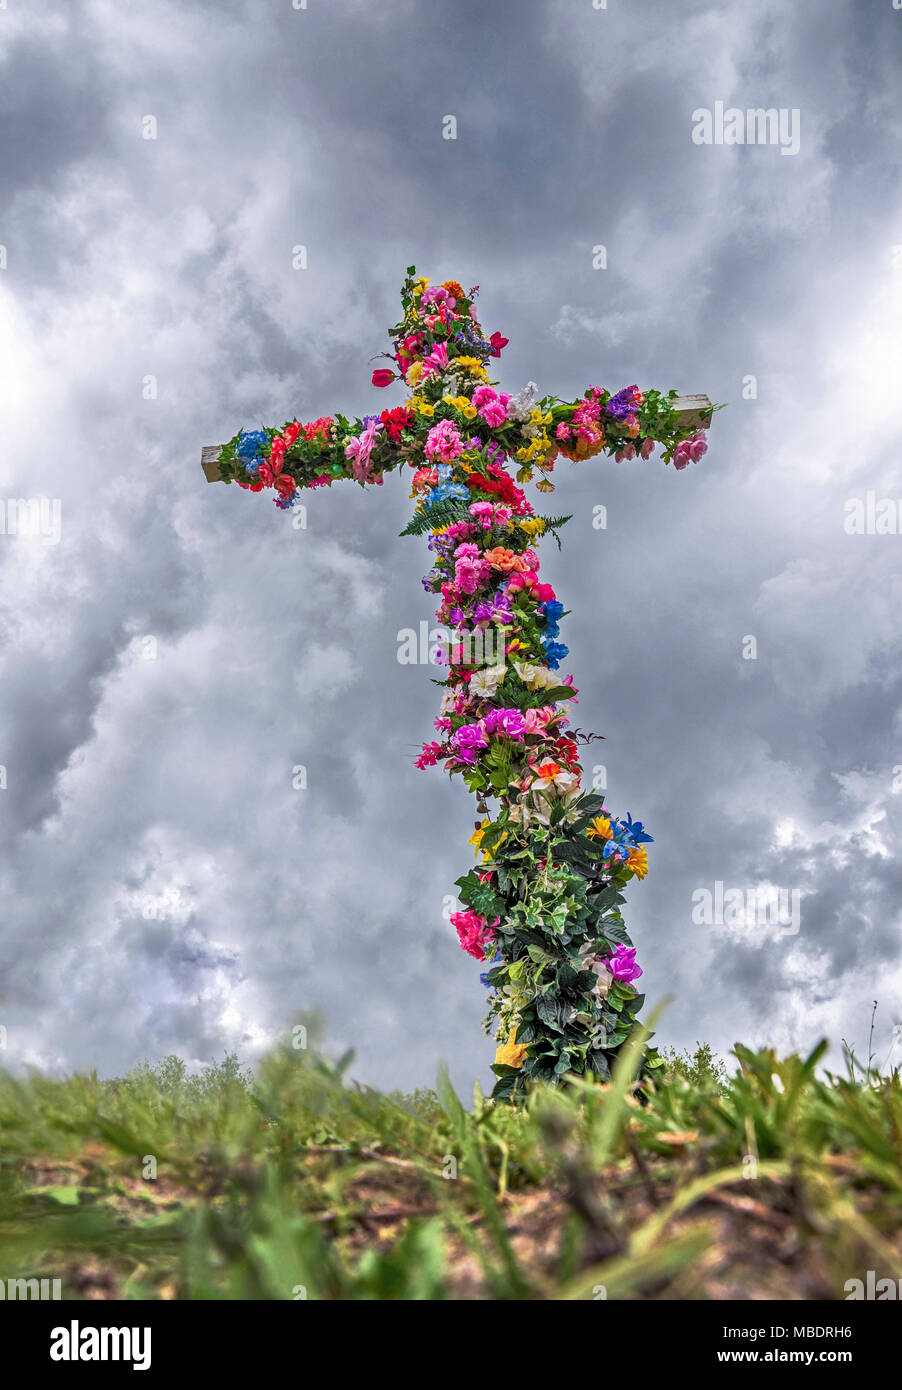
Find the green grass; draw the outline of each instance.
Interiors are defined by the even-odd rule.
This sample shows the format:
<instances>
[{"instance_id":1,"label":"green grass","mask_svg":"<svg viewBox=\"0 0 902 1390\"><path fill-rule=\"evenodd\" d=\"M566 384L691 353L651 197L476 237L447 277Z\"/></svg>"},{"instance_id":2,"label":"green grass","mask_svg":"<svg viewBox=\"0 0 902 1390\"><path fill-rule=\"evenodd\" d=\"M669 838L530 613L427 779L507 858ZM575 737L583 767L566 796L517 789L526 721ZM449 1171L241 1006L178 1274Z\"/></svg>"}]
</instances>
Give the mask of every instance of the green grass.
<instances>
[{"instance_id":1,"label":"green grass","mask_svg":"<svg viewBox=\"0 0 902 1390\"><path fill-rule=\"evenodd\" d=\"M61 1080L0 1074L0 1278L59 1277L64 1298L211 1299L569 1299L844 1298L844 1282L871 1269L892 1277L899 1268L902 1215L902 1087L898 1073L861 1072L851 1058L844 1077L817 1070L825 1045L806 1058L736 1048L732 1075L701 1045L693 1056L671 1054L660 1084L637 1091L632 1080L636 1049L625 1048L613 1082L535 1089L518 1109L486 1102L477 1086L466 1107L442 1074L436 1092L385 1095L346 1080L349 1056L337 1064L287 1044L265 1059L252 1078L232 1057L192 1078L176 1057L110 1082L85 1074Z\"/></svg>"}]
</instances>

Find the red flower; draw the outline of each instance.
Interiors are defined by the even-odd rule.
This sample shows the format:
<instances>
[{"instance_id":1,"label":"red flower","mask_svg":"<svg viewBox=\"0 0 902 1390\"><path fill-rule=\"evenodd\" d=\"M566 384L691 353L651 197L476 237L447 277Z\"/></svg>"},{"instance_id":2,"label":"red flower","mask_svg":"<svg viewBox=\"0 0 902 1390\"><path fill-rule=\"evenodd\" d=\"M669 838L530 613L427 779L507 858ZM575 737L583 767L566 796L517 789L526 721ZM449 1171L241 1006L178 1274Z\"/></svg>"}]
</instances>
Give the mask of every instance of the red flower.
<instances>
[{"instance_id":1,"label":"red flower","mask_svg":"<svg viewBox=\"0 0 902 1390\"><path fill-rule=\"evenodd\" d=\"M305 437L308 441L314 441L324 443L330 442L333 421L331 417L319 417L316 421L304 423L303 430Z\"/></svg>"},{"instance_id":2,"label":"red flower","mask_svg":"<svg viewBox=\"0 0 902 1390\"><path fill-rule=\"evenodd\" d=\"M372 375L372 382L373 386L381 388L387 387L395 379L395 375L390 369L375 369Z\"/></svg>"},{"instance_id":3,"label":"red flower","mask_svg":"<svg viewBox=\"0 0 902 1390\"><path fill-rule=\"evenodd\" d=\"M412 427L415 423L415 413L402 405L391 410L385 410L381 413L380 418L392 443L400 443L403 429Z\"/></svg>"},{"instance_id":4,"label":"red flower","mask_svg":"<svg viewBox=\"0 0 902 1390\"><path fill-rule=\"evenodd\" d=\"M509 340L496 331L491 336L489 340L492 349L491 354L494 357L500 357L500 354L504 347L508 345Z\"/></svg>"}]
</instances>

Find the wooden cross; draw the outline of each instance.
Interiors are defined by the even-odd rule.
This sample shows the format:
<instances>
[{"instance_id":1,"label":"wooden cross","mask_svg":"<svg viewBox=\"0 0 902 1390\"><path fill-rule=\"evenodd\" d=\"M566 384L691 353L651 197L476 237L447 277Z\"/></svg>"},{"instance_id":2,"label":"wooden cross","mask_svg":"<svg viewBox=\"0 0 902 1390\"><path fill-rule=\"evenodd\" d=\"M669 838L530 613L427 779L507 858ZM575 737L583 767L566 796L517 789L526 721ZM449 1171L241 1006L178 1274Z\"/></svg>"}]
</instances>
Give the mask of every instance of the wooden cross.
<instances>
[{"instance_id":1,"label":"wooden cross","mask_svg":"<svg viewBox=\"0 0 902 1390\"><path fill-rule=\"evenodd\" d=\"M577 402L537 397L533 382L515 397L496 391L486 368L508 340L482 332L471 292L452 280L431 288L410 266L402 291L403 318L391 331L393 368L374 371L374 386L399 378L414 392L405 405L358 421L336 416L236 436L226 445L204 446L201 461L207 481L225 480L256 491L274 487L279 507L288 508L304 488L324 486L343 478L379 484L387 472L410 464L418 504L406 534L430 533L435 562L424 584L443 598L437 617L458 635L445 649L449 672L436 729L442 739L425 744L417 766L443 765L474 793L481 820L471 841L483 863L456 881L466 910L451 916L465 951L489 965L483 980L490 990L489 1017L497 1042L495 1099L511 1099L528 1078L556 1081L569 1072L606 1079L644 1001L633 983L641 974L619 910L626 882L646 876L650 838L640 822L614 816L600 795L582 788L577 746L599 736L568 729L573 678L553 675L568 649L556 640L563 606L538 575L537 539L571 518L539 518L507 469L516 462L518 484L539 471L538 491L554 490L548 476L559 453L576 462L604 451L617 459L648 458L658 444L679 470L701 458L714 407L706 395L681 396L627 387L616 394L591 386ZM494 659L473 658L459 639L487 635L501 637ZM652 1072L662 1061L653 1048L644 1052L643 1071ZM617 617L612 613L604 628L615 640Z\"/></svg>"}]
</instances>

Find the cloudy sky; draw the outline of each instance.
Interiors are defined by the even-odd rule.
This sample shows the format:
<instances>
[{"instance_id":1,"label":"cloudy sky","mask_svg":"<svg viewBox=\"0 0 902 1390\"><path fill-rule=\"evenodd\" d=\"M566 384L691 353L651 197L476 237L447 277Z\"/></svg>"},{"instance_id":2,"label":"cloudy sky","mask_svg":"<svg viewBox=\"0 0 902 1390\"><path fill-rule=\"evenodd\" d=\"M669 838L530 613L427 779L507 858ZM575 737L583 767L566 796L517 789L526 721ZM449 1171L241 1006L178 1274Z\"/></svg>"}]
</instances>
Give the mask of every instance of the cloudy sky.
<instances>
[{"instance_id":1,"label":"cloudy sky","mask_svg":"<svg viewBox=\"0 0 902 1390\"><path fill-rule=\"evenodd\" d=\"M248 1062L305 1010L325 1015L332 1048L356 1047L355 1075L388 1088L431 1084L442 1057L462 1090L491 1079L478 972L445 919L456 879L471 864L472 803L460 785L410 765L439 703L429 668L398 664L398 632L431 616L423 541L397 538L412 506L398 477L366 493L349 485L310 496L306 529L297 529L264 497L204 482L199 451L244 426L380 409L402 397L370 386L371 356L385 349L405 267L480 286L481 321L511 338L499 371L511 391L528 381L571 399L590 384L672 387L722 401L703 463L679 474L658 464L560 463L552 509L574 513L561 551L545 546L546 575L573 611L565 626L582 728L600 731L611 808L644 819L655 838L648 880L633 887L626 910L651 1000L672 996L661 1040L806 1048L823 1035L866 1047L871 1001L879 1000L877 1054L886 1057L901 1010L902 534L848 533L853 499L900 499L902 234L898 93L902 16L891 0L606 0L378 0L155 0L9 0L0 7L2 147L0 216L1 500L46 498L44 536L0 533L0 832L0 1015L7 1065L115 1072L174 1051L195 1065L233 1049ZM799 903L798 931L754 921L693 921L693 902L729 890L776 886ZM798 146L693 141L716 105L776 109L797 122Z\"/></svg>"}]
</instances>

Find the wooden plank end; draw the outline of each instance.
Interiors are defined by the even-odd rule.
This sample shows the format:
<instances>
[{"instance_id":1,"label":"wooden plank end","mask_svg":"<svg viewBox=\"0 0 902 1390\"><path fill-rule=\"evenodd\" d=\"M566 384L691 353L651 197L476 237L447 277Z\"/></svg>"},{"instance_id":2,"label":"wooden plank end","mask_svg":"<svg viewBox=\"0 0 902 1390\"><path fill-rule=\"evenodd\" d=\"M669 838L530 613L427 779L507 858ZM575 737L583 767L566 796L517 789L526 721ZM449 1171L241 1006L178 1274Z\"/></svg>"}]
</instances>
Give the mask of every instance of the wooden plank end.
<instances>
[{"instance_id":1,"label":"wooden plank end","mask_svg":"<svg viewBox=\"0 0 902 1390\"><path fill-rule=\"evenodd\" d=\"M696 394L677 397L673 403L674 408L681 418L680 423L692 428L698 429L710 427L714 406L706 394Z\"/></svg>"},{"instance_id":2,"label":"wooden plank end","mask_svg":"<svg viewBox=\"0 0 902 1390\"><path fill-rule=\"evenodd\" d=\"M219 467L219 460L221 453L221 445L203 446L201 463L203 471L208 481L216 481L222 479Z\"/></svg>"}]
</instances>

